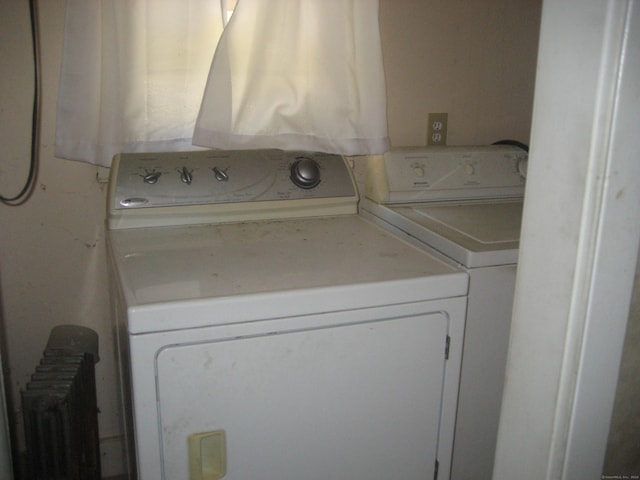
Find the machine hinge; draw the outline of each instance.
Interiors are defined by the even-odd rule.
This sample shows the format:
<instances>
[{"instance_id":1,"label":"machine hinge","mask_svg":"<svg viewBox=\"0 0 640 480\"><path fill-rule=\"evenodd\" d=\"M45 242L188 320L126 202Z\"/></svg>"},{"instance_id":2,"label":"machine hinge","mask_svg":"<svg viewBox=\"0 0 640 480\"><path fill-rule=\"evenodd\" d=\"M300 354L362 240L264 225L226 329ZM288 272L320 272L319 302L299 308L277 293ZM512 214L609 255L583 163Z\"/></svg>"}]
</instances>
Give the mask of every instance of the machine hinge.
<instances>
[{"instance_id":1,"label":"machine hinge","mask_svg":"<svg viewBox=\"0 0 640 480\"><path fill-rule=\"evenodd\" d=\"M450 341L450 337L448 334L446 338L445 353L445 360L447 360L449 359Z\"/></svg>"},{"instance_id":2,"label":"machine hinge","mask_svg":"<svg viewBox=\"0 0 640 480\"><path fill-rule=\"evenodd\" d=\"M435 463L434 472L434 480L437 480L438 476L439 465L439 461L436 459Z\"/></svg>"}]
</instances>

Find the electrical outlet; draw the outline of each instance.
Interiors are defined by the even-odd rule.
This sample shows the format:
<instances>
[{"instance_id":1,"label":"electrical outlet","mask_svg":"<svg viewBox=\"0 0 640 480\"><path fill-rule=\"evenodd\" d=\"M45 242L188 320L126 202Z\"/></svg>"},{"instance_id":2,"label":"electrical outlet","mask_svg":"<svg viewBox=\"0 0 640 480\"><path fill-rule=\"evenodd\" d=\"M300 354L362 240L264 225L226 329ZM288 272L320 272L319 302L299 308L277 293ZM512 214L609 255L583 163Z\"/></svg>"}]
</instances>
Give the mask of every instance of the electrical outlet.
<instances>
[{"instance_id":1,"label":"electrical outlet","mask_svg":"<svg viewBox=\"0 0 640 480\"><path fill-rule=\"evenodd\" d=\"M447 135L447 131L448 113L429 113L428 117L427 140L427 145L446 145Z\"/></svg>"}]
</instances>

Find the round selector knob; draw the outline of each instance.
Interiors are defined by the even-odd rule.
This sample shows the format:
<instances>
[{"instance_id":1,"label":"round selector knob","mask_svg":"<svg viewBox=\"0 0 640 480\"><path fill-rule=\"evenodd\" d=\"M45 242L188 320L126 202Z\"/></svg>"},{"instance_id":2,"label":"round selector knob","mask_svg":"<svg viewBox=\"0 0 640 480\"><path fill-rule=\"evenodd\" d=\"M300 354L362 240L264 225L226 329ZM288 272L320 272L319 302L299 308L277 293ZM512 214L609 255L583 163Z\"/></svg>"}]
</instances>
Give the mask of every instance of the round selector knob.
<instances>
[{"instance_id":1,"label":"round selector knob","mask_svg":"<svg viewBox=\"0 0 640 480\"><path fill-rule=\"evenodd\" d=\"M527 158L519 158L517 161L517 168L521 178L525 180L527 176L528 160Z\"/></svg>"},{"instance_id":2,"label":"round selector knob","mask_svg":"<svg viewBox=\"0 0 640 480\"><path fill-rule=\"evenodd\" d=\"M417 165L413 166L413 174L417 177L424 177L425 173L424 167L420 165Z\"/></svg>"},{"instance_id":3,"label":"round selector knob","mask_svg":"<svg viewBox=\"0 0 640 480\"><path fill-rule=\"evenodd\" d=\"M465 164L463 168L465 174L469 175L473 175L475 172L475 168L473 164Z\"/></svg>"},{"instance_id":4,"label":"round selector knob","mask_svg":"<svg viewBox=\"0 0 640 480\"><path fill-rule=\"evenodd\" d=\"M291 173L290 177L293 183L297 186L304 189L310 189L316 187L320 182L320 168L316 161L310 158L304 157L298 157L292 165L290 171Z\"/></svg>"}]
</instances>

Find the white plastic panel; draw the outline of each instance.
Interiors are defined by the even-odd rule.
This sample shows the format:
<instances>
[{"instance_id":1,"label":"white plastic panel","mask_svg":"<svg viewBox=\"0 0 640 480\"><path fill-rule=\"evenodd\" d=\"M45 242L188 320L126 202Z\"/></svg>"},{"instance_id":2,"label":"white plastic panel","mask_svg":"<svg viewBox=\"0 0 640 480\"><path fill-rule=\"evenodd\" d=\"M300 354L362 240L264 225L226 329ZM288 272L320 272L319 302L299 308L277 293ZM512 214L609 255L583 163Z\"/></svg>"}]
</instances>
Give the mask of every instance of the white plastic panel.
<instances>
[{"instance_id":1,"label":"white plastic panel","mask_svg":"<svg viewBox=\"0 0 640 480\"><path fill-rule=\"evenodd\" d=\"M215 341L167 347L157 357L160 432L162 436L163 479L186 480L188 471L187 438L194 433L219 430L226 431L227 480L260 480L267 478L318 480L322 479L419 480L433 477L438 448L448 319L444 313L423 315L300 331L294 330L244 338L225 338Z\"/></svg>"},{"instance_id":2,"label":"white plastic panel","mask_svg":"<svg viewBox=\"0 0 640 480\"><path fill-rule=\"evenodd\" d=\"M392 305L381 307L263 321L244 322L201 328L128 336L128 342L120 343L122 367L126 372L130 371L131 401L126 407L132 416L132 425L135 432L135 452L137 459L137 479L142 480L162 480L163 446L158 394L172 388L165 378L158 382L158 372L167 372L166 367L176 374L193 380L194 368L203 372L216 367L208 362L190 365L184 369L165 364L169 348L179 350L182 345L189 349L198 345L205 351L210 346L255 338L269 339L273 336L294 340L301 337L289 337L286 333L332 331L337 337L344 331L352 343L357 335L374 339L373 343L362 342L363 355L372 356L367 368L367 376L379 371L378 385L390 402L387 407L393 411L398 407L408 403L396 401L394 395L411 394L418 400L421 390L413 385L415 371L413 367L397 378L388 375L393 366L386 366L388 362L396 362L396 358L431 358L432 350L443 351L444 346L436 345L432 348L429 340L422 338L422 331L440 337L437 326L432 331L430 325L440 325L446 318L449 341L449 357L446 362L442 381L432 386L442 398L438 435L437 454L440 464L440 478L448 478L452 448L465 321L466 297L452 299ZM354 352L345 351L345 346L333 348L329 342L317 353L319 362L332 361L333 369L339 376L341 368L348 368L349 355L356 355L361 343L352 344ZM187 423L192 405L199 396L198 388L208 389L209 385L195 385L196 390L186 389L179 381L171 392ZM405 384L410 386L406 392L393 386L403 382L403 374L410 375ZM411 404L414 415L424 410L419 400ZM387 339L382 337L390 332L397 321L398 330ZM176 317L189 316L189 310L185 307ZM315 386L318 395L331 394ZM219 315L216 311L208 311L212 320ZM332 305L333 297L326 297L326 305ZM429 376L432 367L427 366L424 375ZM307 408L319 410L317 402ZM419 352L406 352L417 345ZM137 314L129 310L129 320ZM348 325L355 326L356 330L344 329ZM291 384L293 390L301 387L295 383ZM203 422L201 431L209 431ZM377 422L378 418L370 417L368 421ZM384 328L378 329L377 325L388 325ZM376 352L369 351L373 344ZM358 409L367 407L358 404ZM433 478L431 473L424 478Z\"/></svg>"},{"instance_id":3,"label":"white plastic panel","mask_svg":"<svg viewBox=\"0 0 640 480\"><path fill-rule=\"evenodd\" d=\"M207 223L222 223L238 221L356 213L358 196L351 172L343 157L325 153L275 150L208 150L202 151L120 154L113 159L108 204L110 229ZM307 159L317 166L318 184L312 188L300 188L291 180L293 164L300 159Z\"/></svg>"},{"instance_id":4,"label":"white plastic panel","mask_svg":"<svg viewBox=\"0 0 640 480\"><path fill-rule=\"evenodd\" d=\"M469 268L515 264L518 258L521 217L523 203L521 199L457 202L439 202L391 205L383 205L364 199L360 206L363 211L371 214L373 219L386 228L393 227L408 235L413 239L445 255L459 264Z\"/></svg>"},{"instance_id":5,"label":"white plastic panel","mask_svg":"<svg viewBox=\"0 0 640 480\"><path fill-rule=\"evenodd\" d=\"M382 157L371 157L368 163L366 196L379 203L396 203L489 198L512 197L522 196L524 192L527 153L518 147L496 145L492 146L428 147L400 148L391 150Z\"/></svg>"}]
</instances>

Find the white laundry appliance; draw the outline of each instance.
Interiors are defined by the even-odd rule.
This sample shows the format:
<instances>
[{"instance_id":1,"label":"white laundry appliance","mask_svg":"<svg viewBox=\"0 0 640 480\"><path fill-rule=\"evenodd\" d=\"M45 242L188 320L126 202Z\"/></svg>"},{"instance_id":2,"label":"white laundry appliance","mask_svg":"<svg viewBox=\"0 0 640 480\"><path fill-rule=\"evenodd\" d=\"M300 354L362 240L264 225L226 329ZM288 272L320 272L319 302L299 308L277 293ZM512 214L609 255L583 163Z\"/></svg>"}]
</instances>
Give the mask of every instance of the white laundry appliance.
<instances>
[{"instance_id":1,"label":"white laundry appliance","mask_svg":"<svg viewBox=\"0 0 640 480\"><path fill-rule=\"evenodd\" d=\"M362 214L400 236L466 270L470 277L468 305L451 478L455 480L490 479L492 475L513 304L527 159L527 152L517 146L495 145L475 147L427 147L396 149L382 156L369 159L367 174L367 197L360 204Z\"/></svg>"},{"instance_id":2,"label":"white laundry appliance","mask_svg":"<svg viewBox=\"0 0 640 480\"><path fill-rule=\"evenodd\" d=\"M108 229L123 397L130 443L130 473L142 480L228 479L233 480L367 480L449 478L462 349L468 274L406 242L357 214L358 195L348 163L340 156L316 153L263 150L259 151L214 151L119 155L113 163L108 204Z\"/></svg>"}]
</instances>

